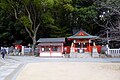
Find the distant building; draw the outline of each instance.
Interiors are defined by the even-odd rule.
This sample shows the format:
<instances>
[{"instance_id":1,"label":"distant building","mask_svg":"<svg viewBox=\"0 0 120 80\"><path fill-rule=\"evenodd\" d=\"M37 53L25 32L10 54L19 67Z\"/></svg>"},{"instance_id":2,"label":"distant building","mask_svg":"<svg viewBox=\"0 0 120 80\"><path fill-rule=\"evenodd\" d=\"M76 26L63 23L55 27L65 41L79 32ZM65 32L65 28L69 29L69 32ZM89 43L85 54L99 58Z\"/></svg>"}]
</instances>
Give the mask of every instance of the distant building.
<instances>
[{"instance_id":1,"label":"distant building","mask_svg":"<svg viewBox=\"0 0 120 80\"><path fill-rule=\"evenodd\" d=\"M63 55L63 51L64 47L63 46L65 42L65 38L41 38L36 42L40 43L38 44L39 52L39 56L43 57L47 56L56 57L62 57Z\"/></svg>"},{"instance_id":2,"label":"distant building","mask_svg":"<svg viewBox=\"0 0 120 80\"><path fill-rule=\"evenodd\" d=\"M99 39L98 38L97 36L93 36L89 34L82 30L79 31L75 34L73 36L67 37L67 40L64 39L66 38L41 38L36 42L38 42L39 56L50 56L54 57L57 56L61 56L62 58L63 54L67 55L65 54L74 53L86 53L84 52L92 53L92 50L94 46L97 48L98 52L100 52L101 46L97 46L93 40Z\"/></svg>"},{"instance_id":3,"label":"distant building","mask_svg":"<svg viewBox=\"0 0 120 80\"><path fill-rule=\"evenodd\" d=\"M93 36L89 34L82 30L79 31L75 34L73 36L67 37L68 39L68 41L72 41L71 47L71 51L74 52L82 53L87 52L92 52L92 48L91 43L93 44L94 43L90 41L93 40L94 40L98 38L97 36Z\"/></svg>"}]
</instances>

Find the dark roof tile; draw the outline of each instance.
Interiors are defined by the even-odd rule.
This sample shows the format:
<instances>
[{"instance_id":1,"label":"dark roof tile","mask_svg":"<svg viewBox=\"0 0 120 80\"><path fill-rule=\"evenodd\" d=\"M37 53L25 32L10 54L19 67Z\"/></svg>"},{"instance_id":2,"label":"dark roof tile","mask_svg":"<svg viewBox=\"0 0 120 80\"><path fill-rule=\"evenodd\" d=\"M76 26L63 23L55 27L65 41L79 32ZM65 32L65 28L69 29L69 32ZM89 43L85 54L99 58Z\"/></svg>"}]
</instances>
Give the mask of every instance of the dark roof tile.
<instances>
[{"instance_id":1,"label":"dark roof tile","mask_svg":"<svg viewBox=\"0 0 120 80\"><path fill-rule=\"evenodd\" d=\"M65 42L65 38L41 38L36 42Z\"/></svg>"}]
</instances>

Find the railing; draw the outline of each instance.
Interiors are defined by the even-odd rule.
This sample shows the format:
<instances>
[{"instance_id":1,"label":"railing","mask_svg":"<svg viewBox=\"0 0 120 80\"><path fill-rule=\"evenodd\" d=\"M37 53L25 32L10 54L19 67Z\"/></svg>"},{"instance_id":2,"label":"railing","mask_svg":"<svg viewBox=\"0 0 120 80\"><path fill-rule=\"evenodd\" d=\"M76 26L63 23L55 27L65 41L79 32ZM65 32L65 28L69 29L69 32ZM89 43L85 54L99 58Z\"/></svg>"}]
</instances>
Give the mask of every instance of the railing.
<instances>
[{"instance_id":1,"label":"railing","mask_svg":"<svg viewBox=\"0 0 120 80\"><path fill-rule=\"evenodd\" d=\"M115 55L120 55L120 49L108 49L108 54Z\"/></svg>"},{"instance_id":2,"label":"railing","mask_svg":"<svg viewBox=\"0 0 120 80\"><path fill-rule=\"evenodd\" d=\"M24 53L28 53L32 52L32 49L30 48L24 48Z\"/></svg>"},{"instance_id":3,"label":"railing","mask_svg":"<svg viewBox=\"0 0 120 80\"><path fill-rule=\"evenodd\" d=\"M32 52L32 48L25 48L23 45L22 49L22 53L25 54L30 54ZM35 48L35 53L38 53L39 51L39 49L37 48Z\"/></svg>"},{"instance_id":4,"label":"railing","mask_svg":"<svg viewBox=\"0 0 120 80\"><path fill-rule=\"evenodd\" d=\"M113 57L120 57L120 48L118 49L109 49L108 47L107 54L108 55L109 55Z\"/></svg>"},{"instance_id":5,"label":"railing","mask_svg":"<svg viewBox=\"0 0 120 80\"><path fill-rule=\"evenodd\" d=\"M24 46L22 46L21 56L22 55L27 55L28 53L28 55L32 52L32 48L28 47L30 48L28 48ZM12 55L12 54L17 55L18 55L18 52L16 48L14 50L14 47L11 51L10 48L11 47L4 47L4 48L7 52L7 54ZM35 53L38 53L39 51L39 49L37 48L35 48ZM3 47L0 48L3 49Z\"/></svg>"}]
</instances>

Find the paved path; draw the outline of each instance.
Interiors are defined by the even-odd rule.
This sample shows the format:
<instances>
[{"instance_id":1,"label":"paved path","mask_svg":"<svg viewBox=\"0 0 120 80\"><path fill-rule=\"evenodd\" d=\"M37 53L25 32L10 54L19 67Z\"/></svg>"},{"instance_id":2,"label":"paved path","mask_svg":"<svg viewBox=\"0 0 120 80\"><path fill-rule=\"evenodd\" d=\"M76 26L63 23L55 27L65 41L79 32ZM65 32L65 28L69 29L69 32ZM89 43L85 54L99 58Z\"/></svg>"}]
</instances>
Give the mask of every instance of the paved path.
<instances>
[{"instance_id":1,"label":"paved path","mask_svg":"<svg viewBox=\"0 0 120 80\"><path fill-rule=\"evenodd\" d=\"M8 57L22 62L27 63L40 62L99 62L108 63L115 62L116 64L116 62L119 63L120 63L120 58L43 58L31 56L10 56Z\"/></svg>"},{"instance_id":2,"label":"paved path","mask_svg":"<svg viewBox=\"0 0 120 80\"><path fill-rule=\"evenodd\" d=\"M12 76L10 76L12 72L13 73L20 65L21 64L23 63L20 62L6 57L5 59L0 58L0 80L12 80Z\"/></svg>"},{"instance_id":3,"label":"paved path","mask_svg":"<svg viewBox=\"0 0 120 80\"><path fill-rule=\"evenodd\" d=\"M20 70L21 72L21 66L22 68L23 64L31 63L40 62L96 62L100 63L98 62L107 63L115 62L120 63L120 58L43 58L31 56L8 56L4 59L6 60L4 60L0 58L0 80L15 80L15 79L17 75L17 72L18 74Z\"/></svg>"}]
</instances>

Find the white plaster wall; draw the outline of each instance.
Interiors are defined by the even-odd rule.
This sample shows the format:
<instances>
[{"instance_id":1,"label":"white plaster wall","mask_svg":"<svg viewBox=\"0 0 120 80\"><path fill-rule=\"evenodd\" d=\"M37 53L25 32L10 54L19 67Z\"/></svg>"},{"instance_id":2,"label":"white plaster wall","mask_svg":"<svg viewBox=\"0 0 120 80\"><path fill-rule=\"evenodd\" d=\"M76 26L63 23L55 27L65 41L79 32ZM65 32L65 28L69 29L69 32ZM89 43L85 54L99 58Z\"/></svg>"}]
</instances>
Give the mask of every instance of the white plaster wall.
<instances>
[{"instance_id":1,"label":"white plaster wall","mask_svg":"<svg viewBox=\"0 0 120 80\"><path fill-rule=\"evenodd\" d=\"M62 56L62 53L60 52L52 52L50 55L50 52L42 52L41 51L40 56Z\"/></svg>"},{"instance_id":2,"label":"white plaster wall","mask_svg":"<svg viewBox=\"0 0 120 80\"><path fill-rule=\"evenodd\" d=\"M53 52L52 51L51 56L62 56L62 53L60 52Z\"/></svg>"},{"instance_id":3,"label":"white plaster wall","mask_svg":"<svg viewBox=\"0 0 120 80\"><path fill-rule=\"evenodd\" d=\"M40 56L50 56L50 52L42 52L41 51Z\"/></svg>"}]
</instances>

